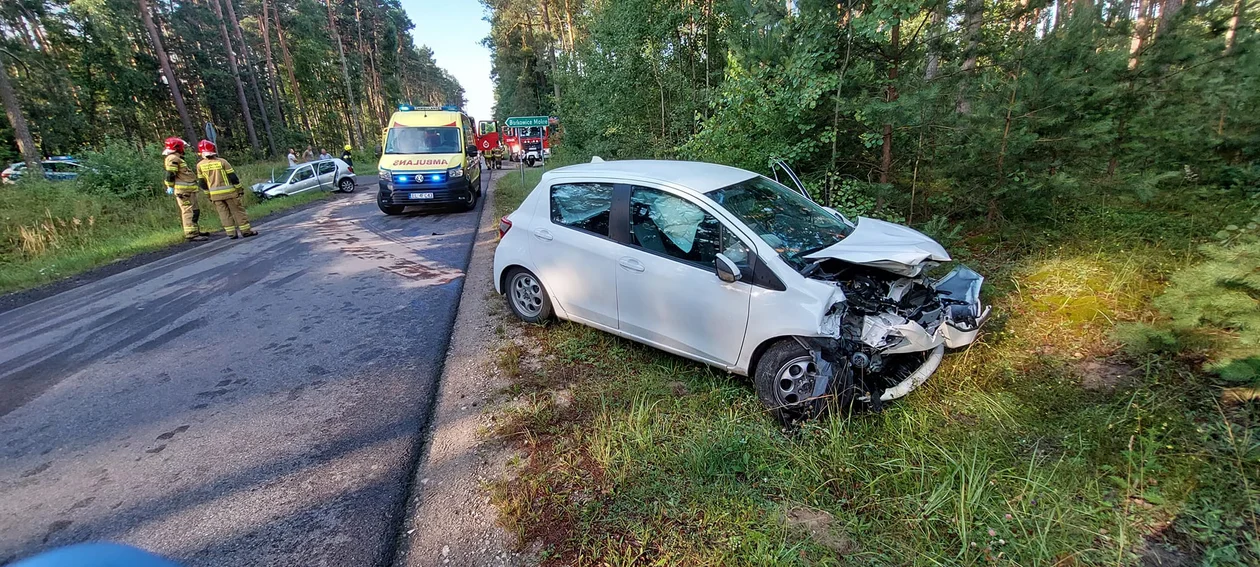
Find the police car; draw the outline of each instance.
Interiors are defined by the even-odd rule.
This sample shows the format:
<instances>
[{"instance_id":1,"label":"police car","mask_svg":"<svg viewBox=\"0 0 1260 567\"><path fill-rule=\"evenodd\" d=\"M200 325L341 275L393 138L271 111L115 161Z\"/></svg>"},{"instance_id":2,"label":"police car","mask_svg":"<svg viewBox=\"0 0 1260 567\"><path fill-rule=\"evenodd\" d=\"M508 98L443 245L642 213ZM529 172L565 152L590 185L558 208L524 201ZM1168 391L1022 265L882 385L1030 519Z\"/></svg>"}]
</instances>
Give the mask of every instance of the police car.
<instances>
[{"instance_id":1,"label":"police car","mask_svg":"<svg viewBox=\"0 0 1260 567\"><path fill-rule=\"evenodd\" d=\"M71 181L76 179L83 170L83 166L72 158L68 156L56 156L40 162L45 174L45 178L51 181ZM23 162L18 162L12 164L2 172L0 172L0 182L8 184L16 183L23 175L27 165Z\"/></svg>"}]
</instances>

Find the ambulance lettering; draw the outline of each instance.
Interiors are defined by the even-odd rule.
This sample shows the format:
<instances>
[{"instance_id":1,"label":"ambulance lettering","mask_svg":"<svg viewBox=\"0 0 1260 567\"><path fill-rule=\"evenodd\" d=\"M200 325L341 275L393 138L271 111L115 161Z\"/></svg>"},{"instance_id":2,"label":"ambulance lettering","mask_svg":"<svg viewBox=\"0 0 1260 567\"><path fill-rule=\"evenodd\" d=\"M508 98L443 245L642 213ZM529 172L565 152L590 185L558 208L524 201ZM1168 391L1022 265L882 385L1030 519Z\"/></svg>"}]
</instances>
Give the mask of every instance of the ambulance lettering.
<instances>
[{"instance_id":1,"label":"ambulance lettering","mask_svg":"<svg viewBox=\"0 0 1260 567\"><path fill-rule=\"evenodd\" d=\"M407 166L427 166L446 165L449 161L445 159L416 158L395 159L392 164L392 167Z\"/></svg>"}]
</instances>

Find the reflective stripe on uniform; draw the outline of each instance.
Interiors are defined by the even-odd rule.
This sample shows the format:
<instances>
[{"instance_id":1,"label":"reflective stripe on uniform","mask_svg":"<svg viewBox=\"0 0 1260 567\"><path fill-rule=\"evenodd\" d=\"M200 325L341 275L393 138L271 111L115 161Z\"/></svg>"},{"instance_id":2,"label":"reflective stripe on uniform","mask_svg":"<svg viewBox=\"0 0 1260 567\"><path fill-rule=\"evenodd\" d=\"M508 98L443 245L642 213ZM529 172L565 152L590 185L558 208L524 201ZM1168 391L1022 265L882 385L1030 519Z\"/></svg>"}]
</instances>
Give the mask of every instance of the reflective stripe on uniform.
<instances>
[{"instance_id":1,"label":"reflective stripe on uniform","mask_svg":"<svg viewBox=\"0 0 1260 567\"><path fill-rule=\"evenodd\" d=\"M222 163L215 160L206 160L198 164L198 168L204 170L208 171L213 170L220 170L224 169Z\"/></svg>"},{"instance_id":2,"label":"reflective stripe on uniform","mask_svg":"<svg viewBox=\"0 0 1260 567\"><path fill-rule=\"evenodd\" d=\"M198 189L198 185L194 184L174 183L173 186L175 189L179 189L194 190Z\"/></svg>"},{"instance_id":3,"label":"reflective stripe on uniform","mask_svg":"<svg viewBox=\"0 0 1260 567\"><path fill-rule=\"evenodd\" d=\"M222 187L214 188L209 190L209 195L213 196L237 192L237 188L229 186L227 187Z\"/></svg>"}]
</instances>

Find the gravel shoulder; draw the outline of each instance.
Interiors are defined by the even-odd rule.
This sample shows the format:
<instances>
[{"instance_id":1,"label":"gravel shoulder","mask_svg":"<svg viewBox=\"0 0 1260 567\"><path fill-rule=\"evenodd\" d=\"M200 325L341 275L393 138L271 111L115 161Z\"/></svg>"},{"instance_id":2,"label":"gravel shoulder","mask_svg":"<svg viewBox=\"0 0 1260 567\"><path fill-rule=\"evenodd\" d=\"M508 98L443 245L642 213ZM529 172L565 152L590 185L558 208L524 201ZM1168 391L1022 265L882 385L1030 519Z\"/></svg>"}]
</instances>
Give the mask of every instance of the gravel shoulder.
<instances>
[{"instance_id":1,"label":"gravel shoulder","mask_svg":"<svg viewBox=\"0 0 1260 567\"><path fill-rule=\"evenodd\" d=\"M409 508L394 565L400 567L435 565L536 565L537 559L530 554L516 553L517 539L496 524L497 512L491 502L486 483L505 474L512 452L500 442L486 437L482 432L493 423L492 409L506 398L501 393L511 382L496 369L497 346L502 340L503 299L495 293L492 280L494 251L497 243L497 220L494 214L495 185L503 176L499 176L488 191L465 280L429 434L408 503Z\"/></svg>"}]
</instances>

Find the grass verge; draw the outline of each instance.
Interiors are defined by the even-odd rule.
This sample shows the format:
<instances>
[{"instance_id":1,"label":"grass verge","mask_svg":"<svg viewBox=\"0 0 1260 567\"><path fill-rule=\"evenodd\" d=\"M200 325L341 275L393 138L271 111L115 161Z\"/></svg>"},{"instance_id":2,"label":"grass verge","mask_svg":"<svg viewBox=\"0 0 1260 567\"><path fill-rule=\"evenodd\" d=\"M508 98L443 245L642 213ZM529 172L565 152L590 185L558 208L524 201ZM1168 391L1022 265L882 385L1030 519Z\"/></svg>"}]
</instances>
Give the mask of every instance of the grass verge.
<instances>
[{"instance_id":1,"label":"grass verge","mask_svg":"<svg viewBox=\"0 0 1260 567\"><path fill-rule=\"evenodd\" d=\"M168 247L183 242L178 209L172 197L125 199L103 194L82 192L70 185L30 182L0 190L0 293L23 290L82 273L93 268L138 254ZM246 200L248 214L253 220L281 210L330 197L329 193L311 193L259 202L247 191ZM207 232L221 231L222 227L212 204L202 196L200 227Z\"/></svg>"},{"instance_id":2,"label":"grass verge","mask_svg":"<svg viewBox=\"0 0 1260 567\"><path fill-rule=\"evenodd\" d=\"M543 167L524 168L524 174L521 173L522 167L521 163L505 162L504 170L496 170L496 176L499 180L495 188L496 193L494 214L498 218L513 212L520 203L539 182L543 173L566 164L553 161L548 163Z\"/></svg>"},{"instance_id":3,"label":"grass verge","mask_svg":"<svg viewBox=\"0 0 1260 567\"><path fill-rule=\"evenodd\" d=\"M515 445L522 453L513 473L492 486L501 522L527 545L540 543L547 563L587 565L1256 565L1260 558L1260 408L1220 402L1221 383L1196 371L1193 362L1166 356L1125 357L1110 335L1117 322L1153 319L1149 298L1161 289L1168 273L1194 260L1189 243L1201 235L1164 211L1096 206L1053 230L973 234L957 246L958 255L990 277L986 296L998 313L977 345L949 356L927 385L881 413L829 418L786 432L766 415L747 381L583 326L565 323L537 328L503 317L516 336L499 347L501 371L514 378L514 403L490 433ZM512 210L511 193L499 193L499 207ZM1220 219L1198 219L1206 231Z\"/></svg>"}]
</instances>

